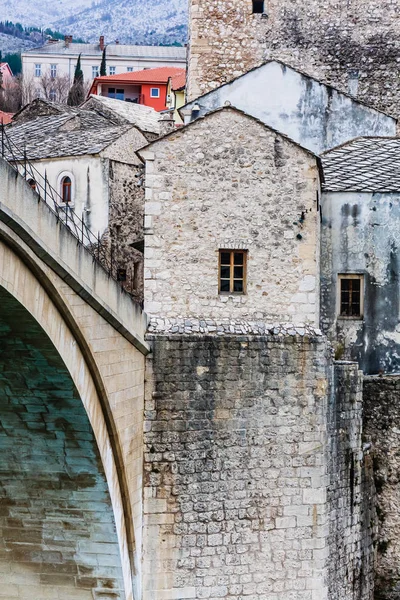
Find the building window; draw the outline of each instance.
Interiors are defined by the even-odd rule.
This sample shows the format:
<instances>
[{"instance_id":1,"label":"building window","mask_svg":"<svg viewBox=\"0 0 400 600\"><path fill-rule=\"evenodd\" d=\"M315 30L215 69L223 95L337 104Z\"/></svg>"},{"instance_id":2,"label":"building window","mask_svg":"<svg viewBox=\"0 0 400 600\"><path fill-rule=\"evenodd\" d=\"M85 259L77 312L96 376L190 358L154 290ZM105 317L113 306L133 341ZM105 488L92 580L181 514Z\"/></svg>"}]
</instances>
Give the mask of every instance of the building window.
<instances>
[{"instance_id":1,"label":"building window","mask_svg":"<svg viewBox=\"0 0 400 600\"><path fill-rule=\"evenodd\" d=\"M31 178L32 179L28 179L27 182L29 186L32 190L36 191L36 184L35 180Z\"/></svg>"},{"instance_id":2,"label":"building window","mask_svg":"<svg viewBox=\"0 0 400 600\"><path fill-rule=\"evenodd\" d=\"M50 74L51 78L55 78L57 75L57 65L55 64L51 64L50 67Z\"/></svg>"},{"instance_id":3,"label":"building window","mask_svg":"<svg viewBox=\"0 0 400 600\"><path fill-rule=\"evenodd\" d=\"M153 98L159 98L160 96L160 89L158 88L151 88L150 91L150 96Z\"/></svg>"},{"instance_id":4,"label":"building window","mask_svg":"<svg viewBox=\"0 0 400 600\"><path fill-rule=\"evenodd\" d=\"M49 93L49 100L55 102L57 99L57 95L55 90L53 89L51 89Z\"/></svg>"},{"instance_id":5,"label":"building window","mask_svg":"<svg viewBox=\"0 0 400 600\"><path fill-rule=\"evenodd\" d=\"M42 73L41 66L41 64L35 64L35 77L41 77Z\"/></svg>"},{"instance_id":6,"label":"building window","mask_svg":"<svg viewBox=\"0 0 400 600\"><path fill-rule=\"evenodd\" d=\"M116 73L116 67L114 66L110 66L109 69L109 75L115 75Z\"/></svg>"},{"instance_id":7,"label":"building window","mask_svg":"<svg viewBox=\"0 0 400 600\"><path fill-rule=\"evenodd\" d=\"M339 313L340 317L362 318L363 314L363 275L358 275L344 274L339 276Z\"/></svg>"},{"instance_id":8,"label":"building window","mask_svg":"<svg viewBox=\"0 0 400 600\"><path fill-rule=\"evenodd\" d=\"M99 76L99 67L97 66L92 66L92 77L93 79Z\"/></svg>"},{"instance_id":9,"label":"building window","mask_svg":"<svg viewBox=\"0 0 400 600\"><path fill-rule=\"evenodd\" d=\"M72 200L72 185L71 178L68 176L64 176L61 181L61 196L62 202L66 204L70 204Z\"/></svg>"},{"instance_id":10,"label":"building window","mask_svg":"<svg viewBox=\"0 0 400 600\"><path fill-rule=\"evenodd\" d=\"M124 89L108 88L108 92L107 95L109 98L113 98L121 100L124 100Z\"/></svg>"},{"instance_id":11,"label":"building window","mask_svg":"<svg viewBox=\"0 0 400 600\"><path fill-rule=\"evenodd\" d=\"M127 67L127 72L133 72L133 67Z\"/></svg>"},{"instance_id":12,"label":"building window","mask_svg":"<svg viewBox=\"0 0 400 600\"><path fill-rule=\"evenodd\" d=\"M264 0L253 0L253 13L256 14L263 14L264 12Z\"/></svg>"},{"instance_id":13,"label":"building window","mask_svg":"<svg viewBox=\"0 0 400 600\"><path fill-rule=\"evenodd\" d=\"M247 255L247 251L241 250L219 250L219 293L229 293L242 294L246 293L246 277Z\"/></svg>"}]
</instances>

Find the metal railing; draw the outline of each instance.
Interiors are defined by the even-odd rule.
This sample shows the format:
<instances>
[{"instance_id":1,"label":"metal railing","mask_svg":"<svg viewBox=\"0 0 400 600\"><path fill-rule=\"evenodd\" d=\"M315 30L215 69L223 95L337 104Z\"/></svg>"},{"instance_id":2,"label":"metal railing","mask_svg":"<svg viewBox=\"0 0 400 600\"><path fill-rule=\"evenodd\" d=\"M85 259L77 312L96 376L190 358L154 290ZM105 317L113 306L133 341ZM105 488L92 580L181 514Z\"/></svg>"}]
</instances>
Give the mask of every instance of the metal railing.
<instances>
[{"instance_id":1,"label":"metal railing","mask_svg":"<svg viewBox=\"0 0 400 600\"><path fill-rule=\"evenodd\" d=\"M78 244L83 245L93 258L106 272L112 278L124 288L123 284L114 274L117 266L113 260L112 244L108 246L101 237L99 233L95 234L89 229L83 219L78 216L74 209L64 202L62 197L48 182L46 170L44 177L28 159L26 151L22 151L12 140L8 134L5 126L1 121L0 126L0 156L17 172L24 177L38 196L38 201L43 201L56 216L58 221L76 238Z\"/></svg>"}]
</instances>

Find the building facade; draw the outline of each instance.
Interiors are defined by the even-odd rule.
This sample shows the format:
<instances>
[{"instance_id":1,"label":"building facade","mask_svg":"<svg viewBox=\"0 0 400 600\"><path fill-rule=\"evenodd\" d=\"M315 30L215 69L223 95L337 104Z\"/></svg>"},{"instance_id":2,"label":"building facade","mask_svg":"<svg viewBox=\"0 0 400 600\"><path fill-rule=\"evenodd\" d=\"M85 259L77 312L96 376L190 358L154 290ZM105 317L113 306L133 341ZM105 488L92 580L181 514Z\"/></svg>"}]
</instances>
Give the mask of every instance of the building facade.
<instances>
[{"instance_id":1,"label":"building facade","mask_svg":"<svg viewBox=\"0 0 400 600\"><path fill-rule=\"evenodd\" d=\"M374 107L397 116L400 112L399 99L399 82L396 74L400 48L400 22L396 3L389 0L335 0L303 2L279 2L275 0L190 0L190 39L188 97L192 99L227 82L270 59L280 60L320 80L354 96Z\"/></svg>"},{"instance_id":2,"label":"building facade","mask_svg":"<svg viewBox=\"0 0 400 600\"><path fill-rule=\"evenodd\" d=\"M90 82L100 75L100 68L103 50L106 46L107 65L107 74L114 75L127 72L166 66L181 68L186 68L186 47L176 47L140 46L117 44L109 44L105 46L104 39L100 38L99 44L87 44L73 43L71 37L66 37L65 41L49 43L40 48L36 48L22 53L22 66L23 76L27 82L38 83L41 77L45 75L55 76L68 76L71 83L72 82L78 57L81 54L81 66L85 82Z\"/></svg>"}]
</instances>

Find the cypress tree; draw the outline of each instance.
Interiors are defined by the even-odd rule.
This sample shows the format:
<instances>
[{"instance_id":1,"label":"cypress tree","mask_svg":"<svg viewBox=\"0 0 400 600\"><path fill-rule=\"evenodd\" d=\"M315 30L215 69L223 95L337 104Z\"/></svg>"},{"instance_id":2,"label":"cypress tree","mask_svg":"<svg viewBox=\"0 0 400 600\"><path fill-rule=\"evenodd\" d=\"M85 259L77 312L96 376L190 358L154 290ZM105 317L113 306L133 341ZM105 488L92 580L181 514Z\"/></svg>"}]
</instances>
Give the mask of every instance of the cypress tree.
<instances>
[{"instance_id":1,"label":"cypress tree","mask_svg":"<svg viewBox=\"0 0 400 600\"><path fill-rule=\"evenodd\" d=\"M106 48L104 48L102 55L102 57L100 69L100 76L105 76L107 75L106 68Z\"/></svg>"},{"instance_id":2,"label":"cypress tree","mask_svg":"<svg viewBox=\"0 0 400 600\"><path fill-rule=\"evenodd\" d=\"M67 104L70 106L77 106L83 103L85 99L84 89L83 84L83 72L81 68L81 54L79 54L77 64L75 70L74 77L74 81L68 95Z\"/></svg>"}]
</instances>

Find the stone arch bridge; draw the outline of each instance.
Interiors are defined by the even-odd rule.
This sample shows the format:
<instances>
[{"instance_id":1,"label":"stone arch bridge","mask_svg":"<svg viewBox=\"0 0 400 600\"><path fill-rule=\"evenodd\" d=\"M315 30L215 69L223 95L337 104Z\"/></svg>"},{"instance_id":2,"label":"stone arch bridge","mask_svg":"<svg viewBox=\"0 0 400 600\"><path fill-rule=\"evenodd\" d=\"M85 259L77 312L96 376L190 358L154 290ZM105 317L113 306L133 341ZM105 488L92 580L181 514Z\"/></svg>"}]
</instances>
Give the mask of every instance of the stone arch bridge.
<instances>
[{"instance_id":1,"label":"stone arch bridge","mask_svg":"<svg viewBox=\"0 0 400 600\"><path fill-rule=\"evenodd\" d=\"M1 594L8 598L91 600L130 600L140 597L139 556L141 545L144 365L148 347L144 339L146 320L142 310L101 267L14 169L0 159L0 563Z\"/></svg>"}]
</instances>

